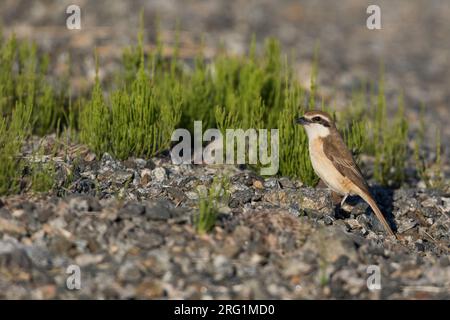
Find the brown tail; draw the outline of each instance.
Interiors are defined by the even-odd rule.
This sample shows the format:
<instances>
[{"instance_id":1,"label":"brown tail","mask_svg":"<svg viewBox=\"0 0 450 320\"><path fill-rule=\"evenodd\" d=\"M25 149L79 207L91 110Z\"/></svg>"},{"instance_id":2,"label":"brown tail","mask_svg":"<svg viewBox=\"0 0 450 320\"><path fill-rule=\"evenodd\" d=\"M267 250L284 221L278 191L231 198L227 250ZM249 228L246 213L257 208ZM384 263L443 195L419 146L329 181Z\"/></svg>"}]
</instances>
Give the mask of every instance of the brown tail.
<instances>
[{"instance_id":1,"label":"brown tail","mask_svg":"<svg viewBox=\"0 0 450 320\"><path fill-rule=\"evenodd\" d=\"M383 225L387 232L391 235L397 237L386 220L384 216L378 207L376 203L373 198L369 195L363 193L363 194L360 195L370 206L374 212L377 217Z\"/></svg>"}]
</instances>

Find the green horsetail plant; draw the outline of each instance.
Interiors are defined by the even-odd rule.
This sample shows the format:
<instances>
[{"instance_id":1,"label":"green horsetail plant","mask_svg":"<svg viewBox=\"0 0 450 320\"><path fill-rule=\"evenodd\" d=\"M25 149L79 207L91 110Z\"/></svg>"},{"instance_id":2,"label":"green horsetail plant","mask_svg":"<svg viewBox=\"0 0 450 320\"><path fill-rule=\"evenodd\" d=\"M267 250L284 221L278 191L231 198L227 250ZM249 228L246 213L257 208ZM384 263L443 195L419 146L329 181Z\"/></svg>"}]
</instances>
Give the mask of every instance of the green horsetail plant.
<instances>
[{"instance_id":1,"label":"green horsetail plant","mask_svg":"<svg viewBox=\"0 0 450 320\"><path fill-rule=\"evenodd\" d=\"M425 126L421 124L419 130L418 136L414 142L414 156L416 169L418 177L424 182L427 188L442 189L445 185L445 183L442 170L443 170L442 166L441 153L442 153L440 132L439 128L436 129L435 144L435 149L436 157L433 163L428 162L425 155L421 152L423 145L425 130ZM425 122L422 119L421 122ZM421 113L421 117L423 116Z\"/></svg>"},{"instance_id":2,"label":"green horsetail plant","mask_svg":"<svg viewBox=\"0 0 450 320\"><path fill-rule=\"evenodd\" d=\"M266 43L265 53L262 58L256 57L253 45L248 56L241 60L225 57L214 64L215 70L215 86L217 93L216 99L215 118L217 127L223 131L227 128L278 128L280 135L280 175L299 178L308 185L315 185L318 179L313 170L309 158L307 137L303 129L295 124L295 119L307 110L301 106L305 98L304 91L294 77L286 58L283 64L278 43L275 39L269 39ZM313 93L316 89L317 65L313 73L311 83Z\"/></svg>"},{"instance_id":3,"label":"green horsetail plant","mask_svg":"<svg viewBox=\"0 0 450 320\"><path fill-rule=\"evenodd\" d=\"M448 186L448 182L449 181L445 182L443 174L443 166L441 156L442 151L441 140L440 130L438 127L436 130L436 158L434 172L434 176L435 180L432 183L432 187L439 189L441 189L445 186L446 182Z\"/></svg>"},{"instance_id":4,"label":"green horsetail plant","mask_svg":"<svg viewBox=\"0 0 450 320\"><path fill-rule=\"evenodd\" d=\"M375 159L374 178L383 185L398 186L403 183L405 176L404 170L406 165L407 156L408 126L404 113L404 104L403 95L400 95L398 101L398 109L393 121L389 125L385 111L385 97L381 98L383 105L377 107L382 109L377 112L377 116L375 126ZM380 89L381 94L384 96L382 89Z\"/></svg>"},{"instance_id":5,"label":"green horsetail plant","mask_svg":"<svg viewBox=\"0 0 450 320\"><path fill-rule=\"evenodd\" d=\"M2 116L10 115L15 104L16 99L15 88L15 83L13 75L14 69L17 59L17 41L13 35L7 42L4 38L0 32L0 111L2 114Z\"/></svg>"},{"instance_id":6,"label":"green horsetail plant","mask_svg":"<svg viewBox=\"0 0 450 320\"><path fill-rule=\"evenodd\" d=\"M19 191L20 180L24 165L22 160L19 157L21 148L25 139L29 135L32 111L28 106L18 101L10 117L1 117L0 122L0 195L16 193Z\"/></svg>"},{"instance_id":7,"label":"green horsetail plant","mask_svg":"<svg viewBox=\"0 0 450 320\"><path fill-rule=\"evenodd\" d=\"M111 152L119 158L124 159L131 155L140 156L152 156L168 148L171 142L171 135L180 119L181 111L181 89L178 83L174 83L168 74L157 82L151 83L142 66L138 72L137 78L133 84L129 94L124 90L120 90L113 93L111 100L111 121L110 125L111 143Z\"/></svg>"},{"instance_id":8,"label":"green horsetail plant","mask_svg":"<svg viewBox=\"0 0 450 320\"><path fill-rule=\"evenodd\" d=\"M110 128L111 124L110 117L110 110L106 104L103 94L102 88L98 76L98 66L97 68L95 82L90 99L84 107L80 110L78 123L80 132L80 140L90 146L95 153L100 154L104 152L110 151L110 135L111 133Z\"/></svg>"},{"instance_id":9,"label":"green horsetail plant","mask_svg":"<svg viewBox=\"0 0 450 320\"><path fill-rule=\"evenodd\" d=\"M419 118L419 126L417 136L414 142L414 156L417 175L425 184L427 188L433 188L440 189L444 187L445 183L442 171L441 148L441 143L440 130L438 127L436 130L435 142L436 148L435 152L436 156L434 163L430 163L427 159L424 148L424 143L426 131L425 116L425 105L422 103L420 107Z\"/></svg>"},{"instance_id":10,"label":"green horsetail plant","mask_svg":"<svg viewBox=\"0 0 450 320\"><path fill-rule=\"evenodd\" d=\"M31 190L36 193L47 192L51 190L54 185L54 181L56 173L55 163L51 161L49 162L41 163L37 162L30 164L31 176Z\"/></svg>"},{"instance_id":11,"label":"green horsetail plant","mask_svg":"<svg viewBox=\"0 0 450 320\"><path fill-rule=\"evenodd\" d=\"M286 88L286 94L285 105L278 122L278 127L280 131L280 175L298 178L304 183L310 186L314 186L318 183L318 178L314 172L309 156L308 143L308 139L306 133L302 127L296 124L295 120L302 115L306 110L302 107L301 102L304 97L304 92L299 85L291 84L291 87Z\"/></svg>"},{"instance_id":12,"label":"green horsetail plant","mask_svg":"<svg viewBox=\"0 0 450 320\"><path fill-rule=\"evenodd\" d=\"M215 89L211 74L209 69L202 57L197 57L195 60L195 66L191 75L185 75L186 79L182 80L185 84L183 92L184 98L182 104L182 116L180 126L193 132L194 121L201 120L204 129L216 127L216 120L214 116L215 101Z\"/></svg>"},{"instance_id":13,"label":"green horsetail plant","mask_svg":"<svg viewBox=\"0 0 450 320\"><path fill-rule=\"evenodd\" d=\"M80 136L82 141L87 144L97 153L109 152L120 159L125 159L131 156L140 156L150 157L168 148L171 142L171 135L180 119L181 113L181 83L172 77L170 73L159 73L156 78L151 79L145 67L145 60L142 42L142 33L139 37L140 62L135 78L130 85L125 84L120 88L113 91L108 100L104 99L99 81L97 77L90 101L82 111L80 117Z\"/></svg>"},{"instance_id":14,"label":"green horsetail plant","mask_svg":"<svg viewBox=\"0 0 450 320\"><path fill-rule=\"evenodd\" d=\"M17 172L21 170L18 162L16 156L19 151L20 147L16 140L11 140L12 135L9 131L8 124L5 117L0 118L0 160L1 164L0 169L0 195L4 195L18 191L18 176Z\"/></svg>"},{"instance_id":15,"label":"green horsetail plant","mask_svg":"<svg viewBox=\"0 0 450 320\"><path fill-rule=\"evenodd\" d=\"M49 60L47 55L42 55L38 54L36 45L25 42L18 42L13 34L7 41L0 35L0 112L4 115L10 115L18 102L28 105L26 107L33 110L32 118L31 119L33 132L39 135L43 135L55 130L58 122L63 120L64 110L63 99L55 93L55 88L50 83L47 78ZM65 88L61 88L62 93Z\"/></svg>"},{"instance_id":16,"label":"green horsetail plant","mask_svg":"<svg viewBox=\"0 0 450 320\"><path fill-rule=\"evenodd\" d=\"M229 195L229 181L227 177L221 177L214 179L210 187L203 193L200 192L199 197L199 212L195 217L194 215L193 223L196 230L199 234L204 234L210 232L214 227L216 223L221 201L222 202L227 202Z\"/></svg>"},{"instance_id":17,"label":"green horsetail plant","mask_svg":"<svg viewBox=\"0 0 450 320\"><path fill-rule=\"evenodd\" d=\"M275 39L269 39L266 43L266 48L263 56L256 56L255 47L253 43L247 56L237 57L220 54L211 64L207 65L201 56L197 58L194 70L191 75L185 75L185 88L183 106L183 124L190 129L194 120L202 120L204 129L218 126L215 115L218 107L224 113L229 120L229 128L239 128L245 130L249 128L272 128L277 124L278 113L282 108L283 92L282 85L286 71L281 62L279 44Z\"/></svg>"},{"instance_id":18,"label":"green horsetail plant","mask_svg":"<svg viewBox=\"0 0 450 320\"><path fill-rule=\"evenodd\" d=\"M357 121L359 120L353 120L352 122L346 125L342 131L343 137L345 142L349 149L352 153L354 157L356 162L359 162L359 155L364 152L368 140L367 135L367 129L366 122L363 120Z\"/></svg>"},{"instance_id":19,"label":"green horsetail plant","mask_svg":"<svg viewBox=\"0 0 450 320\"><path fill-rule=\"evenodd\" d=\"M315 186L319 180L313 169L309 156L308 139L306 133L302 127L296 124L296 119L301 116L308 110L314 109L317 89L318 61L318 46L316 46L313 65L310 82L310 87L309 98L305 106L305 91L292 76L291 71L285 75L284 86L282 98L283 108L279 115L277 123L280 133L280 175L298 178L304 183L309 186ZM324 105L322 100L322 110L327 111Z\"/></svg>"},{"instance_id":20,"label":"green horsetail plant","mask_svg":"<svg viewBox=\"0 0 450 320\"><path fill-rule=\"evenodd\" d=\"M200 197L199 206L199 211L198 215L194 219L194 224L195 228L198 233L203 234L207 233L212 230L215 225L217 218L218 212L216 202L215 204L216 199L214 198L217 196L209 191L209 195Z\"/></svg>"},{"instance_id":21,"label":"green horsetail plant","mask_svg":"<svg viewBox=\"0 0 450 320\"><path fill-rule=\"evenodd\" d=\"M397 112L393 118L388 118L387 113L386 98L384 88L384 76L382 69L377 91L372 83L367 92L367 86L363 84L359 90L353 92L350 106L342 112L338 124L343 127L343 135L346 142L349 147L353 152L358 162L358 154L365 153L374 156L375 161L374 166L374 179L381 184L387 186L396 186L401 185L405 178L405 168L407 157L408 127L404 112L404 102L402 93L398 96Z\"/></svg>"},{"instance_id":22,"label":"green horsetail plant","mask_svg":"<svg viewBox=\"0 0 450 320\"><path fill-rule=\"evenodd\" d=\"M356 162L359 163L359 155L367 151L370 144L370 138L368 134L368 123L366 115L368 109L367 96L365 89L365 84L362 84L359 90L354 90L352 93L350 105L339 114L338 124L341 129L341 132L345 142L349 149L352 153Z\"/></svg>"},{"instance_id":23,"label":"green horsetail plant","mask_svg":"<svg viewBox=\"0 0 450 320\"><path fill-rule=\"evenodd\" d=\"M417 174L420 179L424 181L428 188L430 187L427 172L427 167L425 163L425 158L421 150L423 146L425 135L426 128L425 123L425 106L422 102L420 106L419 117L419 126L417 136L414 142L414 157Z\"/></svg>"},{"instance_id":24,"label":"green horsetail plant","mask_svg":"<svg viewBox=\"0 0 450 320\"><path fill-rule=\"evenodd\" d=\"M314 173L308 155L307 138L301 127L296 126L294 119L306 110L299 105L304 98L304 92L299 84L293 76L293 72L286 59L282 63L278 42L273 39L266 41L266 50L264 56L260 58L256 56L253 45L248 56L242 61L232 58L225 58L215 63L215 78L218 95L217 106L215 110L215 118L217 127L223 132L228 128L239 128L243 129L256 128L276 128L280 130L280 174L300 178L309 185L313 185L318 181Z\"/></svg>"}]
</instances>

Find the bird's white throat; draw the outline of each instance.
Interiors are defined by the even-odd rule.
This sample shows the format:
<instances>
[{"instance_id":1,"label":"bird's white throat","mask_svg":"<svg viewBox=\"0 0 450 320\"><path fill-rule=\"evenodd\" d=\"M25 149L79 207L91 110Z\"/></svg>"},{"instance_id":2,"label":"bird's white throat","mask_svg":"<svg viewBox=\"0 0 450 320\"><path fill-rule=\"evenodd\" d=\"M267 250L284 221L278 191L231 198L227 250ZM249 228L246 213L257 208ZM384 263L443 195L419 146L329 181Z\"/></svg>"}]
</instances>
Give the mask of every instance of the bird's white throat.
<instances>
[{"instance_id":1,"label":"bird's white throat","mask_svg":"<svg viewBox=\"0 0 450 320\"><path fill-rule=\"evenodd\" d=\"M321 124L314 123L310 123L304 127L307 133L309 140L314 140L317 138L323 138L327 137L330 133L330 129L326 127Z\"/></svg>"}]
</instances>

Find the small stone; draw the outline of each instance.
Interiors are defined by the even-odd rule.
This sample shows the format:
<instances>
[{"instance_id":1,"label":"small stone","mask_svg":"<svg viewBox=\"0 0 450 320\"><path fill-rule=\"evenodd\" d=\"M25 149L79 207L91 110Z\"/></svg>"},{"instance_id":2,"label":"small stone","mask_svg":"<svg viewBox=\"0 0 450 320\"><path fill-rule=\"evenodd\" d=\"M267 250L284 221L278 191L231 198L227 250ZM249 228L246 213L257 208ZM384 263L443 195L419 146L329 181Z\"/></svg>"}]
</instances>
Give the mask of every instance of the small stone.
<instances>
[{"instance_id":1,"label":"small stone","mask_svg":"<svg viewBox=\"0 0 450 320\"><path fill-rule=\"evenodd\" d=\"M101 206L97 198L88 196L73 196L75 197L71 197L68 204L70 209L74 211L83 212L88 212L99 211L101 210Z\"/></svg>"},{"instance_id":2,"label":"small stone","mask_svg":"<svg viewBox=\"0 0 450 320\"><path fill-rule=\"evenodd\" d=\"M329 215L325 215L324 217L324 221L325 225L329 225L328 226L333 224L334 220L334 218L333 217Z\"/></svg>"},{"instance_id":3,"label":"small stone","mask_svg":"<svg viewBox=\"0 0 450 320\"><path fill-rule=\"evenodd\" d=\"M264 187L267 188L272 189L278 187L278 180L275 178L268 178L264 183Z\"/></svg>"},{"instance_id":4,"label":"small stone","mask_svg":"<svg viewBox=\"0 0 450 320\"><path fill-rule=\"evenodd\" d=\"M343 231L340 227L334 225L327 228L327 232L318 232L311 235L308 239L304 247L305 250L308 249L314 252L321 252L322 258L326 261L332 263L338 260L341 256L346 256L353 261L357 261L357 256L355 244L351 237ZM324 247L325 242L327 245Z\"/></svg>"},{"instance_id":5,"label":"small stone","mask_svg":"<svg viewBox=\"0 0 450 320\"><path fill-rule=\"evenodd\" d=\"M229 202L229 207L232 208L236 208L250 202L252 199L253 195L253 191L250 189L245 189L247 190L238 191L232 194L231 198Z\"/></svg>"},{"instance_id":6,"label":"small stone","mask_svg":"<svg viewBox=\"0 0 450 320\"><path fill-rule=\"evenodd\" d=\"M134 176L133 172L125 171L118 171L113 175L114 181L116 184L121 185L121 186L126 184L128 182L132 181Z\"/></svg>"},{"instance_id":7,"label":"small stone","mask_svg":"<svg viewBox=\"0 0 450 320\"><path fill-rule=\"evenodd\" d=\"M443 203L442 207L444 212L449 213L450 211L450 198L448 198L442 197L441 199Z\"/></svg>"},{"instance_id":8,"label":"small stone","mask_svg":"<svg viewBox=\"0 0 450 320\"><path fill-rule=\"evenodd\" d=\"M173 200L177 202L179 202L185 199L185 197L184 193L181 189L174 187L169 187L165 189L169 197Z\"/></svg>"},{"instance_id":9,"label":"small stone","mask_svg":"<svg viewBox=\"0 0 450 320\"><path fill-rule=\"evenodd\" d=\"M416 242L415 245L415 246L417 250L422 252L425 251L425 245L424 247L423 243Z\"/></svg>"},{"instance_id":10,"label":"small stone","mask_svg":"<svg viewBox=\"0 0 450 320\"><path fill-rule=\"evenodd\" d=\"M299 259L290 259L283 268L283 274L286 276L290 277L303 274L306 274L312 271L313 267L309 264L304 262Z\"/></svg>"},{"instance_id":11,"label":"small stone","mask_svg":"<svg viewBox=\"0 0 450 320\"><path fill-rule=\"evenodd\" d=\"M191 200L198 200L199 198L199 196L197 192L195 192L189 191L185 193L186 197Z\"/></svg>"},{"instance_id":12,"label":"small stone","mask_svg":"<svg viewBox=\"0 0 450 320\"><path fill-rule=\"evenodd\" d=\"M146 208L144 204L133 202L127 202L119 211L119 215L122 216L135 216L142 215L146 212Z\"/></svg>"},{"instance_id":13,"label":"small stone","mask_svg":"<svg viewBox=\"0 0 450 320\"><path fill-rule=\"evenodd\" d=\"M271 190L263 195L263 200L268 202L274 205L283 206L283 207L289 204L288 197L286 191L282 190ZM294 200L293 203L298 203L298 202Z\"/></svg>"},{"instance_id":14,"label":"small stone","mask_svg":"<svg viewBox=\"0 0 450 320\"><path fill-rule=\"evenodd\" d=\"M60 235L56 235L51 238L51 239L48 245L49 250L58 254L60 254L67 255L72 248L74 248L74 243L69 240L65 237Z\"/></svg>"},{"instance_id":15,"label":"small stone","mask_svg":"<svg viewBox=\"0 0 450 320\"><path fill-rule=\"evenodd\" d=\"M369 207L369 206L366 202L360 201L350 210L352 216L356 217L365 213Z\"/></svg>"},{"instance_id":16,"label":"small stone","mask_svg":"<svg viewBox=\"0 0 450 320\"><path fill-rule=\"evenodd\" d=\"M95 153L91 152L90 152L86 154L84 158L85 161L87 162L91 162L95 160L96 158L96 157Z\"/></svg>"},{"instance_id":17,"label":"small stone","mask_svg":"<svg viewBox=\"0 0 450 320\"><path fill-rule=\"evenodd\" d=\"M253 187L256 189L264 189L264 187L263 183L259 180L255 180L253 183Z\"/></svg>"},{"instance_id":18,"label":"small stone","mask_svg":"<svg viewBox=\"0 0 450 320\"><path fill-rule=\"evenodd\" d=\"M112 156L108 153L105 152L102 156L101 161L101 162L106 163L110 162L114 162L114 160Z\"/></svg>"},{"instance_id":19,"label":"small stone","mask_svg":"<svg viewBox=\"0 0 450 320\"><path fill-rule=\"evenodd\" d=\"M76 264L80 266L80 267L84 267L90 265L95 265L99 263L103 260L103 256L98 254L97 255L91 254L80 254L82 255L78 255L75 260Z\"/></svg>"},{"instance_id":20,"label":"small stone","mask_svg":"<svg viewBox=\"0 0 450 320\"><path fill-rule=\"evenodd\" d=\"M293 205L288 208L289 213L296 217L298 217L302 214L301 213L297 206Z\"/></svg>"},{"instance_id":21,"label":"small stone","mask_svg":"<svg viewBox=\"0 0 450 320\"><path fill-rule=\"evenodd\" d=\"M41 208L37 211L38 215L38 220L40 223L44 223L48 221L50 217L54 214L53 210L52 210L49 208Z\"/></svg>"},{"instance_id":22,"label":"small stone","mask_svg":"<svg viewBox=\"0 0 450 320\"><path fill-rule=\"evenodd\" d=\"M38 299L48 300L53 299L54 299L57 293L57 289L55 285L48 284L50 285L45 285L38 288Z\"/></svg>"},{"instance_id":23,"label":"small stone","mask_svg":"<svg viewBox=\"0 0 450 320\"><path fill-rule=\"evenodd\" d=\"M164 243L164 238L159 234L155 232L150 232L152 233L146 233L142 235L138 238L138 246L144 249L151 249L156 248L160 246Z\"/></svg>"},{"instance_id":24,"label":"small stone","mask_svg":"<svg viewBox=\"0 0 450 320\"><path fill-rule=\"evenodd\" d=\"M136 158L135 160L134 158L135 165L136 163L136 168L142 169L146 168L147 164L147 160L140 158Z\"/></svg>"},{"instance_id":25,"label":"small stone","mask_svg":"<svg viewBox=\"0 0 450 320\"><path fill-rule=\"evenodd\" d=\"M123 162L124 167L130 169L136 170L137 168L137 164L134 159L130 158L124 161Z\"/></svg>"},{"instance_id":26,"label":"small stone","mask_svg":"<svg viewBox=\"0 0 450 320\"><path fill-rule=\"evenodd\" d=\"M166 171L163 167L159 167L152 170L152 176L155 181L160 183L164 182L167 178L167 175Z\"/></svg>"},{"instance_id":27,"label":"small stone","mask_svg":"<svg viewBox=\"0 0 450 320\"><path fill-rule=\"evenodd\" d=\"M349 225L351 229L359 229L361 228L361 224L357 221L359 220L353 219L347 219L346 221L348 225Z\"/></svg>"},{"instance_id":28,"label":"small stone","mask_svg":"<svg viewBox=\"0 0 450 320\"><path fill-rule=\"evenodd\" d=\"M289 189L295 189L295 185L289 178L283 177L279 179L279 182L282 188L284 189L288 188Z\"/></svg>"},{"instance_id":29,"label":"small stone","mask_svg":"<svg viewBox=\"0 0 450 320\"><path fill-rule=\"evenodd\" d=\"M218 255L214 258L213 262L214 270L214 278L216 281L220 281L233 275L233 266L229 259L226 256L222 255Z\"/></svg>"},{"instance_id":30,"label":"small stone","mask_svg":"<svg viewBox=\"0 0 450 320\"><path fill-rule=\"evenodd\" d=\"M12 235L22 235L26 233L26 228L12 221L9 221L3 218L0 218L0 232L1 232Z\"/></svg>"},{"instance_id":31,"label":"small stone","mask_svg":"<svg viewBox=\"0 0 450 320\"><path fill-rule=\"evenodd\" d=\"M399 221L397 231L399 233L403 233L413 228L418 225L418 223L417 221L413 219L409 219L409 221L404 221L403 219L400 223Z\"/></svg>"},{"instance_id":32,"label":"small stone","mask_svg":"<svg viewBox=\"0 0 450 320\"><path fill-rule=\"evenodd\" d=\"M12 270L14 268L19 268L27 270L30 270L32 266L32 262L21 245L12 241L0 241L0 269L4 268Z\"/></svg>"},{"instance_id":33,"label":"small stone","mask_svg":"<svg viewBox=\"0 0 450 320\"><path fill-rule=\"evenodd\" d=\"M150 159L149 159L146 161L145 168L147 168L151 170L155 169L156 168L156 164Z\"/></svg>"},{"instance_id":34,"label":"small stone","mask_svg":"<svg viewBox=\"0 0 450 320\"><path fill-rule=\"evenodd\" d=\"M173 211L167 206L166 202L162 201L157 201L159 202L150 203L146 206L145 213L147 217L153 220L167 220L173 217Z\"/></svg>"},{"instance_id":35,"label":"small stone","mask_svg":"<svg viewBox=\"0 0 450 320\"><path fill-rule=\"evenodd\" d=\"M425 182L425 181L422 180L417 183L417 187L418 189L422 189L423 190L427 188L427 186Z\"/></svg>"},{"instance_id":36,"label":"small stone","mask_svg":"<svg viewBox=\"0 0 450 320\"><path fill-rule=\"evenodd\" d=\"M239 243L244 244L245 242L250 240L251 234L251 229L246 226L238 225L240 226L237 226L233 233L233 238Z\"/></svg>"},{"instance_id":37,"label":"small stone","mask_svg":"<svg viewBox=\"0 0 450 320\"><path fill-rule=\"evenodd\" d=\"M139 281L141 276L140 272L138 268L134 263L130 262L126 262L120 266L118 273L118 278L123 281L130 282L135 282Z\"/></svg>"},{"instance_id":38,"label":"small stone","mask_svg":"<svg viewBox=\"0 0 450 320\"><path fill-rule=\"evenodd\" d=\"M229 258L233 258L234 257L240 252L242 244L240 246L235 242L237 241L227 241L223 246L220 251L223 254L227 257Z\"/></svg>"},{"instance_id":39,"label":"small stone","mask_svg":"<svg viewBox=\"0 0 450 320\"><path fill-rule=\"evenodd\" d=\"M140 175L141 177L141 185L145 186L146 185L151 181L151 175L152 171L150 169L146 168L142 170Z\"/></svg>"},{"instance_id":40,"label":"small stone","mask_svg":"<svg viewBox=\"0 0 450 320\"><path fill-rule=\"evenodd\" d=\"M138 296L147 299L151 299L160 298L164 296L164 290L163 285L160 280L154 279L146 279L137 287L136 292Z\"/></svg>"},{"instance_id":41,"label":"small stone","mask_svg":"<svg viewBox=\"0 0 450 320\"><path fill-rule=\"evenodd\" d=\"M237 174L231 178L231 182L234 184L241 184L248 187L254 185L255 181L262 181L262 179L253 172L245 172Z\"/></svg>"},{"instance_id":42,"label":"small stone","mask_svg":"<svg viewBox=\"0 0 450 320\"><path fill-rule=\"evenodd\" d=\"M303 188L299 192L292 195L290 201L294 202L298 202L300 208L303 209L315 210L321 214L328 214L333 211L333 205L331 199L330 194L327 189L323 189Z\"/></svg>"},{"instance_id":43,"label":"small stone","mask_svg":"<svg viewBox=\"0 0 450 320\"><path fill-rule=\"evenodd\" d=\"M301 210L309 217L309 218L317 220L325 217L324 213L321 212L317 210L305 208Z\"/></svg>"},{"instance_id":44,"label":"small stone","mask_svg":"<svg viewBox=\"0 0 450 320\"><path fill-rule=\"evenodd\" d=\"M445 268L449 267L450 265L450 260L448 256L442 256L439 260L440 267L441 266Z\"/></svg>"},{"instance_id":45,"label":"small stone","mask_svg":"<svg viewBox=\"0 0 450 320\"><path fill-rule=\"evenodd\" d=\"M74 187L74 191L77 193L90 194L95 194L95 182L88 178L83 178L75 183Z\"/></svg>"},{"instance_id":46,"label":"small stone","mask_svg":"<svg viewBox=\"0 0 450 320\"><path fill-rule=\"evenodd\" d=\"M421 202L421 205L424 207L435 207L437 204L437 199L433 198L430 197L425 200Z\"/></svg>"}]
</instances>

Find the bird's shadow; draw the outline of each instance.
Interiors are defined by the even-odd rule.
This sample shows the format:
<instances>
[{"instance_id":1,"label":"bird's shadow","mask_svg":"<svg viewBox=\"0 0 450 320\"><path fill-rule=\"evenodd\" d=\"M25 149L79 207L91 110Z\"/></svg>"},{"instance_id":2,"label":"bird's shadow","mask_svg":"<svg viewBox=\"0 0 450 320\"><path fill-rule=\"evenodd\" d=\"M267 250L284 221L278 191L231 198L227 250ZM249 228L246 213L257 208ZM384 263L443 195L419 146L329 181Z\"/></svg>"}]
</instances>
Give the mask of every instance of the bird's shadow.
<instances>
[{"instance_id":1,"label":"bird's shadow","mask_svg":"<svg viewBox=\"0 0 450 320\"><path fill-rule=\"evenodd\" d=\"M395 221L395 217L393 213L394 207L393 205L394 201L394 191L391 189L383 187L377 185L370 188L370 190L374 198L391 227L395 231L397 231L397 225ZM373 218L374 214L369 207L367 211L366 209L366 214L371 214Z\"/></svg>"},{"instance_id":2,"label":"bird's shadow","mask_svg":"<svg viewBox=\"0 0 450 320\"><path fill-rule=\"evenodd\" d=\"M371 193L377 204L384 215L389 224L394 231L397 231L397 226L395 222L395 217L393 214L394 209L393 204L394 191L392 189L386 188L377 185L370 188ZM369 220L372 225L376 224L381 230L382 227L369 205L364 213ZM345 202L355 207L358 203L366 203L363 199L358 196L349 196ZM340 208L339 202L336 207L336 218L348 218L350 214Z\"/></svg>"}]
</instances>

